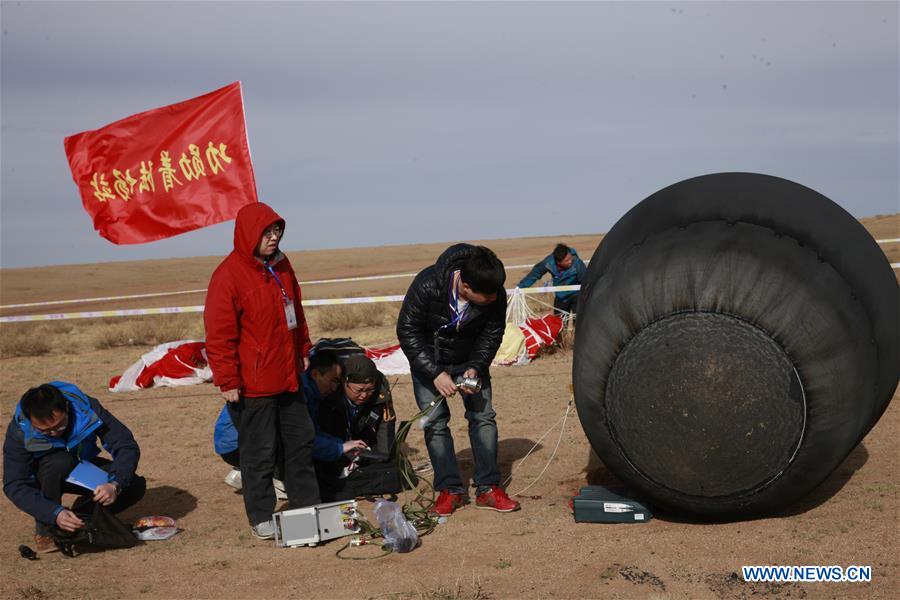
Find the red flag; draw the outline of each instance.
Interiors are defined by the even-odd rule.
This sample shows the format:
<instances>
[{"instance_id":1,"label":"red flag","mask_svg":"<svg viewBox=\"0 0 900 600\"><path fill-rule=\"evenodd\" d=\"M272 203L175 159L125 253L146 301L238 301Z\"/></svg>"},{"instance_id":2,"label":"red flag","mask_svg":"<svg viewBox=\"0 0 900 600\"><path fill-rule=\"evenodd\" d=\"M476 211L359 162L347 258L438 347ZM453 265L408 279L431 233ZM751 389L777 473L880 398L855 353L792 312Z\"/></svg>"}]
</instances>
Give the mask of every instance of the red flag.
<instances>
[{"instance_id":1,"label":"red flag","mask_svg":"<svg viewBox=\"0 0 900 600\"><path fill-rule=\"evenodd\" d=\"M73 178L80 191L83 204L100 235L117 244L143 243L169 237L233 218L243 205L258 201L247 139L240 82L236 82L200 97L134 115L93 131L84 132L65 138L64 143Z\"/></svg>"}]
</instances>

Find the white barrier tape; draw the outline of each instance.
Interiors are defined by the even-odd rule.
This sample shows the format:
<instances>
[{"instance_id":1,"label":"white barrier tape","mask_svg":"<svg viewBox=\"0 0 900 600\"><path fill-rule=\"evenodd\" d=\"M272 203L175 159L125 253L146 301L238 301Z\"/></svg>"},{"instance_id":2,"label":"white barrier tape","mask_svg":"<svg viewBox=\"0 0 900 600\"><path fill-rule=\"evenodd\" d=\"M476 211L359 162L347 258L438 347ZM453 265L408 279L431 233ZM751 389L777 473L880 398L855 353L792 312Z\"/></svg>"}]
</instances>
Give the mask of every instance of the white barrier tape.
<instances>
[{"instance_id":1,"label":"white barrier tape","mask_svg":"<svg viewBox=\"0 0 900 600\"><path fill-rule=\"evenodd\" d=\"M548 286L537 288L515 288L523 293L528 294L555 292L579 291L581 289L581 285L567 285L563 286ZM508 289L507 293L513 292L513 289Z\"/></svg>"},{"instance_id":2,"label":"white barrier tape","mask_svg":"<svg viewBox=\"0 0 900 600\"><path fill-rule=\"evenodd\" d=\"M0 323L62 320L92 318L99 318L164 314L173 314L195 312L202 312L205 307L201 306L171 307L140 309L132 309L97 311L73 313L57 313L38 315L25 315L0 317Z\"/></svg>"},{"instance_id":3,"label":"white barrier tape","mask_svg":"<svg viewBox=\"0 0 900 600\"><path fill-rule=\"evenodd\" d=\"M188 294L199 293L205 293L208 289L204 289L154 293L131 295L115 296L92 298L62 300L4 305L0 306L0 309L56 305L78 303L86 303L95 302L146 298Z\"/></svg>"},{"instance_id":4,"label":"white barrier tape","mask_svg":"<svg viewBox=\"0 0 900 600\"><path fill-rule=\"evenodd\" d=\"M26 322L94 318L104 318L113 317L202 312L204 308L202 305L193 306L95 311L72 313L55 313L38 315L0 316L0 323ZM402 302L405 295L359 297L303 300L303 306L343 305L369 303L396 302ZM523 293L528 294L574 291L580 290L581 285L569 285L567 286L548 286L537 288L516 288ZM891 263L891 267L896 270L900 269L900 263ZM508 293L514 291L510 289Z\"/></svg>"},{"instance_id":5,"label":"white barrier tape","mask_svg":"<svg viewBox=\"0 0 900 600\"><path fill-rule=\"evenodd\" d=\"M413 277L419 273L402 273L400 274L375 275L371 276L361 276L348 278L326 279L320 280L300 281L301 286L305 285L337 283L380 280L396 278ZM526 268L530 268L534 266L532 263L527 265L504 265L505 270Z\"/></svg>"},{"instance_id":6,"label":"white barrier tape","mask_svg":"<svg viewBox=\"0 0 900 600\"><path fill-rule=\"evenodd\" d=\"M39 302L1 305L0 309L18 308L95 302L137 299L202 293L206 293L207 288L200 289L131 295L100 297ZM365 281L410 277L414 277L418 273L403 273L399 274L378 275L304 281L299 282L301 286L307 285L337 283ZM504 267L508 269L530 268L534 265L512 265Z\"/></svg>"},{"instance_id":7,"label":"white barrier tape","mask_svg":"<svg viewBox=\"0 0 900 600\"><path fill-rule=\"evenodd\" d=\"M50 301L4 305L0 305L0 309L20 308L94 302L124 300L203 293L208 290L201 289L117 296ZM409 277L414 277L417 273L394 274L380 275L301 281L300 286L307 285L380 280ZM508 270L515 269L532 268L532 264L514 265L504 266ZM879 244L900 242L900 238L875 240ZM897 268L895 262L892 267ZM591 261L587 260L586 265Z\"/></svg>"},{"instance_id":8,"label":"white barrier tape","mask_svg":"<svg viewBox=\"0 0 900 600\"><path fill-rule=\"evenodd\" d=\"M132 309L97 311L70 313L54 313L50 314L9 316L0 317L0 323L24 322L113 317L203 312L204 308L201 304L196 306L169 307L142 309ZM302 300L302 306L316 306L392 302L403 302L405 295L320 299ZM567 286L550 286L546 287L521 289L521 292L528 294L580 290L581 285L571 285Z\"/></svg>"}]
</instances>

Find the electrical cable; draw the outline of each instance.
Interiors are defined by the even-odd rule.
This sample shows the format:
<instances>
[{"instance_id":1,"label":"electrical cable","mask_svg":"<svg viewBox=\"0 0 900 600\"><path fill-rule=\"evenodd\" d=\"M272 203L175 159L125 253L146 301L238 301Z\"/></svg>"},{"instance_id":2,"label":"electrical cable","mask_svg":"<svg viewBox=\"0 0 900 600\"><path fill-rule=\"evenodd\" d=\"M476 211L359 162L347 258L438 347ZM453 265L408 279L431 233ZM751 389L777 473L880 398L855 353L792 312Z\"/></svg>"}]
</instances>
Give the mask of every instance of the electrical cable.
<instances>
[{"instance_id":1,"label":"electrical cable","mask_svg":"<svg viewBox=\"0 0 900 600\"><path fill-rule=\"evenodd\" d=\"M414 424L425 417L446 399L442 397L433 401L424 409L402 424L395 436L394 447L396 453L398 471L409 489L417 492L413 499L402 506L402 511L407 520L413 525L420 538L432 532L438 524L438 519L431 511L435 501L435 491L431 481L417 473L411 463L402 451L402 447ZM381 529L376 527L360 514L357 520L362 531L335 552L335 556L343 560L371 560L381 558L392 553L392 549L375 540L383 536ZM541 479L551 464L561 444L566 422L574 406L574 395L570 395L563 416L546 431L513 469L504 483L504 488L512 479L512 473L518 469L547 436L561 423L560 434L555 447L545 466L535 479L524 488L511 495L519 496L529 489ZM381 555L367 557L343 556L344 551L350 546L375 545L381 547ZM419 482L425 483L425 487L419 488Z\"/></svg>"},{"instance_id":2,"label":"electrical cable","mask_svg":"<svg viewBox=\"0 0 900 600\"><path fill-rule=\"evenodd\" d=\"M424 409L402 424L396 433L393 447L397 457L397 469L408 489L417 491L415 498L403 505L401 509L406 519L412 524L420 538L432 532L438 523L437 517L430 512L435 502L435 492L432 482L426 478L416 474L411 464L402 451L402 447L412 427L418 420L427 416L445 398L441 397L433 401ZM376 527L363 516L358 514L357 520L361 531L335 552L335 556L343 560L369 560L381 558L392 553L392 549L374 540L383 536L381 529ZM382 549L382 553L376 556L366 557L343 556L344 551L350 546L377 545ZM425 483L427 487L423 490L418 487L419 482Z\"/></svg>"}]
</instances>

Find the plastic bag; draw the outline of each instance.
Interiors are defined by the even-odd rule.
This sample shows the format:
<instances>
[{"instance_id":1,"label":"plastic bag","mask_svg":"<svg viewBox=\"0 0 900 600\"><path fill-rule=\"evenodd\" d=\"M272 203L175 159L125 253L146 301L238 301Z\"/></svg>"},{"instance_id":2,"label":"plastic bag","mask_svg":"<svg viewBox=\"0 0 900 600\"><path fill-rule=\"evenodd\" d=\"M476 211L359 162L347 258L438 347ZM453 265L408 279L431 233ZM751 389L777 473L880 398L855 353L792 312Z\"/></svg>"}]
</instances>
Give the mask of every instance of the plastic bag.
<instances>
[{"instance_id":1,"label":"plastic bag","mask_svg":"<svg viewBox=\"0 0 900 600\"><path fill-rule=\"evenodd\" d=\"M154 527L174 527L177 525L175 520L173 518L165 516L145 516L136 520L132 526L132 529L142 530Z\"/></svg>"},{"instance_id":2,"label":"plastic bag","mask_svg":"<svg viewBox=\"0 0 900 600\"><path fill-rule=\"evenodd\" d=\"M147 516L139 518L135 521L132 527L134 535L140 540L147 541L165 540L170 538L179 532L176 522L173 518L165 516Z\"/></svg>"},{"instance_id":3,"label":"plastic bag","mask_svg":"<svg viewBox=\"0 0 900 600\"><path fill-rule=\"evenodd\" d=\"M167 526L161 526L159 527L153 527L142 530L134 530L134 533L137 539L144 541L157 541L170 539L180 531L177 527Z\"/></svg>"},{"instance_id":4,"label":"plastic bag","mask_svg":"<svg viewBox=\"0 0 900 600\"><path fill-rule=\"evenodd\" d=\"M385 547L390 547L394 552L403 553L413 550L418 545L418 537L414 526L405 518L400 505L395 502L380 499L375 502L374 514L382 531Z\"/></svg>"}]
</instances>

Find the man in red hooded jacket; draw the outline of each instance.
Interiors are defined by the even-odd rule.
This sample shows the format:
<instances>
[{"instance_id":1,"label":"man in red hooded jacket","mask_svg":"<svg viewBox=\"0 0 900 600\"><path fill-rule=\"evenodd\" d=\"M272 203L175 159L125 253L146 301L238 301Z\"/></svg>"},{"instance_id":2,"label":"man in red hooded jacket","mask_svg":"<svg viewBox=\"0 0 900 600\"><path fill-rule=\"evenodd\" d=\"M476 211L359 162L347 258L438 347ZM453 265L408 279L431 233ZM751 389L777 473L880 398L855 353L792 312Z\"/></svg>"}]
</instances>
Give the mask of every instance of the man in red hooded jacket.
<instances>
[{"instance_id":1,"label":"man in red hooded jacket","mask_svg":"<svg viewBox=\"0 0 900 600\"><path fill-rule=\"evenodd\" d=\"M320 503L320 496L312 460L312 453L315 431L303 397L300 375L307 365L310 342L301 302L300 287L288 259L278 248L286 224L272 208L261 202L242 207L236 217L233 250L215 270L208 288L204 316L207 354L215 385L220 389L238 433L244 504L254 535L262 539L275 537L271 517L277 503L272 481L278 447L284 455L284 480L290 509Z\"/></svg>"}]
</instances>

